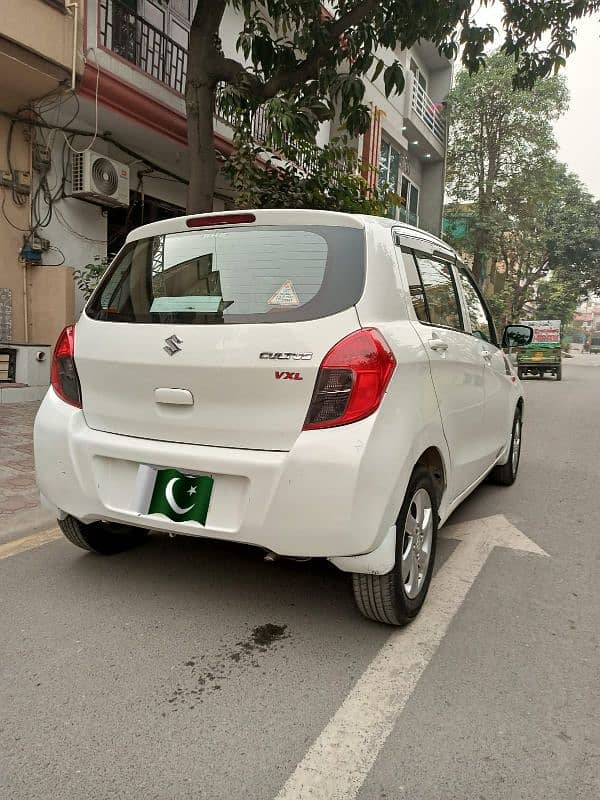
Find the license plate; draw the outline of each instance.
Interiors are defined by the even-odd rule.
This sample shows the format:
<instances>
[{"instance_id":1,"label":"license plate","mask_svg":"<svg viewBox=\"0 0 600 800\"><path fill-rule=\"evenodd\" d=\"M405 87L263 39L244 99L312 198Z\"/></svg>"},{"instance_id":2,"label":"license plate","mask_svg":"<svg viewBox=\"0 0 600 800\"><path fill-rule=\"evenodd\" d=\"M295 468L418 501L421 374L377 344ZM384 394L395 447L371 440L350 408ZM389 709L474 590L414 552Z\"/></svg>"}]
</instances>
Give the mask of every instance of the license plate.
<instances>
[{"instance_id":1,"label":"license plate","mask_svg":"<svg viewBox=\"0 0 600 800\"><path fill-rule=\"evenodd\" d=\"M160 514L175 522L183 522L194 521L205 526L214 483L212 476L187 475L175 469L156 470L156 476L148 510L148 514Z\"/></svg>"}]
</instances>

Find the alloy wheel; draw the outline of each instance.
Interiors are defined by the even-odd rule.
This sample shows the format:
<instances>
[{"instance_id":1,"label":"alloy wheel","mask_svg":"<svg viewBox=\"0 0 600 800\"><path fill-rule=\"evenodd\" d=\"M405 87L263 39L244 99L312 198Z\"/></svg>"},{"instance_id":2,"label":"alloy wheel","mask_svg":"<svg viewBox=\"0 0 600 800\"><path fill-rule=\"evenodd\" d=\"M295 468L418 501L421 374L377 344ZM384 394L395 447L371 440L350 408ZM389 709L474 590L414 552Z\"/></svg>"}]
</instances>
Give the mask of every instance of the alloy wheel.
<instances>
[{"instance_id":1,"label":"alloy wheel","mask_svg":"<svg viewBox=\"0 0 600 800\"><path fill-rule=\"evenodd\" d=\"M516 474L519 464L521 445L521 421L518 417L515 421L513 432L512 455L512 466L513 474Z\"/></svg>"},{"instance_id":2,"label":"alloy wheel","mask_svg":"<svg viewBox=\"0 0 600 800\"><path fill-rule=\"evenodd\" d=\"M426 578L431 556L433 537L433 512L431 499L427 489L419 488L412 497L405 522L402 543L401 574L405 594L410 599L416 598L420 591Z\"/></svg>"}]
</instances>

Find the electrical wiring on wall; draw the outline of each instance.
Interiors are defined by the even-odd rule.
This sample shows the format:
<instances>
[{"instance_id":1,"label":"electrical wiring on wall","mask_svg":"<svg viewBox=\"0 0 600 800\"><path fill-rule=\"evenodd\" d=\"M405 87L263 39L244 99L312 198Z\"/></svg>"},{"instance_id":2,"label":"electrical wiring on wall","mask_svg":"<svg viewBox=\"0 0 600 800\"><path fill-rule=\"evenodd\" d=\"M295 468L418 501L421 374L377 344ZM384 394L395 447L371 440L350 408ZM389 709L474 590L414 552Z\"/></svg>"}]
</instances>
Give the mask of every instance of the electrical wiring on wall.
<instances>
[{"instance_id":1,"label":"electrical wiring on wall","mask_svg":"<svg viewBox=\"0 0 600 800\"><path fill-rule=\"evenodd\" d=\"M59 87L46 95L31 101L13 113L0 110L0 116L10 119L6 157L12 181L10 196L15 206L22 207L29 202L28 192L18 191L12 155L14 135L18 125L22 125L29 129L36 177L35 185L31 187L31 227L22 228L11 220L6 208L6 186L0 205L0 211L10 226L24 234L23 249L29 247L32 243L55 218L63 228L78 239L101 245L110 244L103 240L90 238L76 231L68 222L59 209L59 201L68 198L69 170L69 154L87 152L98 138L133 159L130 164L142 164L145 168L138 173L138 189L143 193L143 177L156 172L166 180L185 186L188 181L149 159L118 141L109 133L99 133L98 126L97 86L96 88L95 127L94 132L72 127L80 112L80 103L76 92ZM58 162L53 161L56 138L60 133L64 139ZM60 116L72 101L75 105L66 122L59 122ZM91 140L82 150L74 144L78 138ZM128 214L129 219L138 203L134 203ZM46 158L36 158L36 153L45 153Z\"/></svg>"}]
</instances>

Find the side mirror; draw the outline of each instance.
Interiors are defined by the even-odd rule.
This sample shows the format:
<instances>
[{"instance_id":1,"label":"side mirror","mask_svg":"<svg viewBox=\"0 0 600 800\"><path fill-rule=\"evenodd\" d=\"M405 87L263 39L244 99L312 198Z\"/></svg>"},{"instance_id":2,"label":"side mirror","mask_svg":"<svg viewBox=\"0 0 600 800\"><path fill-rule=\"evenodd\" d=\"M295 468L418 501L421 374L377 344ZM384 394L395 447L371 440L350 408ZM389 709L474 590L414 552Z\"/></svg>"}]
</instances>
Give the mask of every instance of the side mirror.
<instances>
[{"instance_id":1,"label":"side mirror","mask_svg":"<svg viewBox=\"0 0 600 800\"><path fill-rule=\"evenodd\" d=\"M522 325L507 325L504 330L502 340L502 344L503 348L521 347L530 344L533 338L533 330L530 326Z\"/></svg>"}]
</instances>

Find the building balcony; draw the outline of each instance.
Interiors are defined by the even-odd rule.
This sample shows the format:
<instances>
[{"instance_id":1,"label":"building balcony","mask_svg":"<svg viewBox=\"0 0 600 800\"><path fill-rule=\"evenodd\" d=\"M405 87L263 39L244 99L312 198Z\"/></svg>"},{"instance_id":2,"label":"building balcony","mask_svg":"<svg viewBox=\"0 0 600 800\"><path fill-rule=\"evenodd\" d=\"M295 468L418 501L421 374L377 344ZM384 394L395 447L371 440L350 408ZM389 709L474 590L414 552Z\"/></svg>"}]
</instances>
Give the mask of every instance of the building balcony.
<instances>
[{"instance_id":1,"label":"building balcony","mask_svg":"<svg viewBox=\"0 0 600 800\"><path fill-rule=\"evenodd\" d=\"M130 63L151 77L181 94L185 91L187 64L187 50L145 19L122 0L100 0L100 20L99 39L101 46Z\"/></svg>"},{"instance_id":2,"label":"building balcony","mask_svg":"<svg viewBox=\"0 0 600 800\"><path fill-rule=\"evenodd\" d=\"M404 121L405 128L404 133L409 143L410 152L424 162L429 160L432 164L437 161L443 161L445 157L447 134L447 117L442 103L434 101L431 97L411 74L407 81Z\"/></svg>"},{"instance_id":3,"label":"building balcony","mask_svg":"<svg viewBox=\"0 0 600 800\"><path fill-rule=\"evenodd\" d=\"M411 90L411 110L421 121L432 135L445 147L447 126L446 117L441 103L435 103L417 81L413 79Z\"/></svg>"},{"instance_id":4,"label":"building balcony","mask_svg":"<svg viewBox=\"0 0 600 800\"><path fill-rule=\"evenodd\" d=\"M99 38L101 46L147 75L165 85L179 94L184 95L187 75L187 50L128 6L124 0L100 0L100 23ZM226 101L224 85L217 89L215 108L215 119L233 130L239 125L238 117ZM268 134L268 120L265 111L261 106L253 113L250 121L252 137L257 144L265 144ZM314 148L307 147L305 152L299 155L295 162L302 168L308 170L314 157Z\"/></svg>"},{"instance_id":5,"label":"building balcony","mask_svg":"<svg viewBox=\"0 0 600 800\"><path fill-rule=\"evenodd\" d=\"M67 10L65 0L1 0L0 51L0 104L4 110L12 110L34 98L52 92L62 83L70 83L73 66L73 48L79 44L74 39L74 15ZM76 70L82 68L79 57L75 63Z\"/></svg>"}]
</instances>

